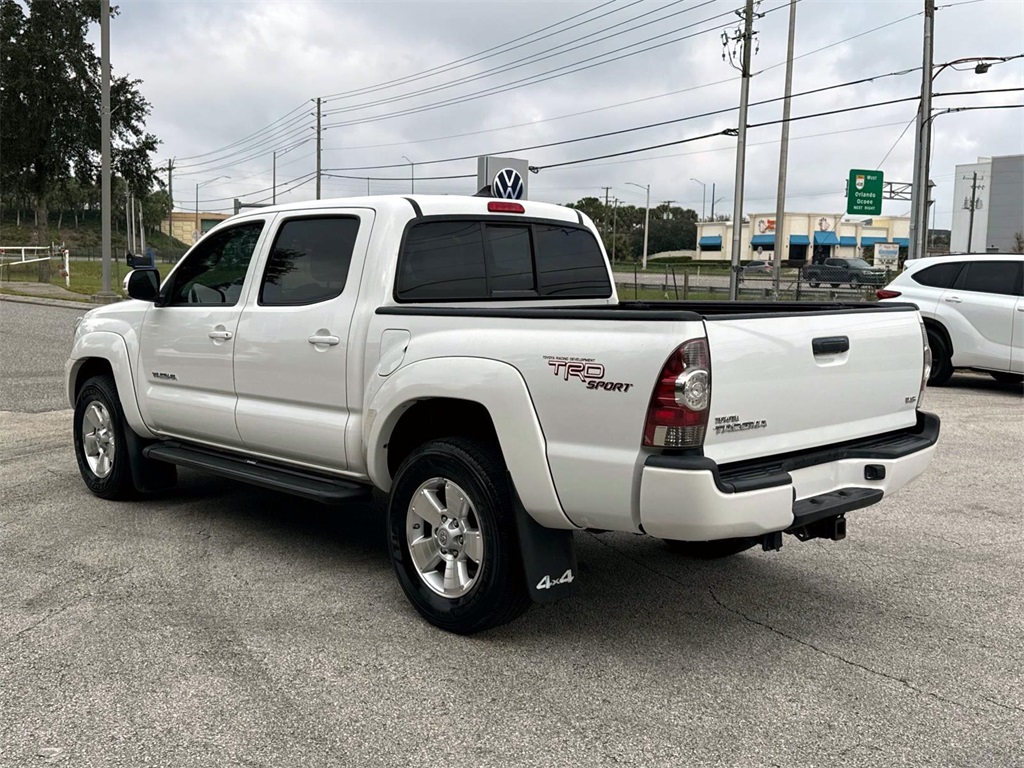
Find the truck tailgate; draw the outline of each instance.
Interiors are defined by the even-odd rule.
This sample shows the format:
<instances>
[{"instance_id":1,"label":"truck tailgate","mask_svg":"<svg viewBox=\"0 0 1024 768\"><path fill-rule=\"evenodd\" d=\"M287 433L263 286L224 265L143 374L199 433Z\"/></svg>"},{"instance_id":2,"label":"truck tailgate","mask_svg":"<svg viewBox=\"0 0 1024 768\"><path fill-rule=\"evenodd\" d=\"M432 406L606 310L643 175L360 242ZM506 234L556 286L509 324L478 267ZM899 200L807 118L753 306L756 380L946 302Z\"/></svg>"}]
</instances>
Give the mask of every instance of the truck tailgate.
<instances>
[{"instance_id":1,"label":"truck tailgate","mask_svg":"<svg viewBox=\"0 0 1024 768\"><path fill-rule=\"evenodd\" d=\"M704 454L720 464L795 451L914 426L923 365L923 340L917 313L906 309L890 312L873 308L868 311L849 310L791 316L709 317L705 322L710 351L712 376L710 416Z\"/></svg>"}]
</instances>

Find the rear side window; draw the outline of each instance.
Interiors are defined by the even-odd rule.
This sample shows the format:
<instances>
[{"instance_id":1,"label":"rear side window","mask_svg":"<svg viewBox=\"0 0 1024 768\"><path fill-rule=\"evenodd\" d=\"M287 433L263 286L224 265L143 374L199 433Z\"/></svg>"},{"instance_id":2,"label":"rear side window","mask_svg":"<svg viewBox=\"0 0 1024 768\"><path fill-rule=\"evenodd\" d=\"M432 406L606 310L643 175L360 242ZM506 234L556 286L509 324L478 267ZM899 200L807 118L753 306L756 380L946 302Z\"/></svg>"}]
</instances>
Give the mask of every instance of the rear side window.
<instances>
[{"instance_id":1,"label":"rear side window","mask_svg":"<svg viewBox=\"0 0 1024 768\"><path fill-rule=\"evenodd\" d=\"M335 298L344 291L360 220L355 217L319 217L288 220L280 228L267 263L261 284L259 301L261 305L302 305L315 303Z\"/></svg>"},{"instance_id":2,"label":"rear side window","mask_svg":"<svg viewBox=\"0 0 1024 768\"><path fill-rule=\"evenodd\" d=\"M965 272L958 281L960 290L1001 295L1017 296L1022 295L1021 284L1021 262L1009 260L1005 261L979 261L966 263Z\"/></svg>"},{"instance_id":3,"label":"rear side window","mask_svg":"<svg viewBox=\"0 0 1024 768\"><path fill-rule=\"evenodd\" d=\"M538 280L540 291L543 295L563 297L607 298L612 294L604 259L595 239L589 230L546 224L535 226Z\"/></svg>"},{"instance_id":4,"label":"rear side window","mask_svg":"<svg viewBox=\"0 0 1024 768\"><path fill-rule=\"evenodd\" d=\"M511 298L573 297L606 298L612 294L604 258L590 230L547 223L509 223L478 220L444 220L415 223L407 234L399 263L396 291L398 300L411 301L481 300Z\"/></svg>"},{"instance_id":5,"label":"rear side window","mask_svg":"<svg viewBox=\"0 0 1024 768\"><path fill-rule=\"evenodd\" d=\"M407 236L400 264L397 289L399 298L409 300L469 300L487 297L487 286L482 229L480 222L450 221L421 223L413 226Z\"/></svg>"},{"instance_id":6,"label":"rear side window","mask_svg":"<svg viewBox=\"0 0 1024 768\"><path fill-rule=\"evenodd\" d=\"M934 265L911 274L911 278L916 282L925 286L939 288L951 288L962 268L962 262L949 262Z\"/></svg>"}]
</instances>

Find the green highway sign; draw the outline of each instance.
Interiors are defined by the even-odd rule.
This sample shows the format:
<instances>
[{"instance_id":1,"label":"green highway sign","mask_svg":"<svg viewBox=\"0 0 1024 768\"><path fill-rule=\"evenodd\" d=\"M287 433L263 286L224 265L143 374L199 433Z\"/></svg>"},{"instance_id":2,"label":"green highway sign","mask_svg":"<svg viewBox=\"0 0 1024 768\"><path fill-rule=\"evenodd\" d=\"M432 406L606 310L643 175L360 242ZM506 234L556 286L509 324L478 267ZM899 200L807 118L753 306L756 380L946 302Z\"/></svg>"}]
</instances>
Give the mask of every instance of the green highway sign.
<instances>
[{"instance_id":1,"label":"green highway sign","mask_svg":"<svg viewBox=\"0 0 1024 768\"><path fill-rule=\"evenodd\" d=\"M880 215L882 210L883 188L883 171L852 169L849 174L847 190L847 214L872 215Z\"/></svg>"}]
</instances>

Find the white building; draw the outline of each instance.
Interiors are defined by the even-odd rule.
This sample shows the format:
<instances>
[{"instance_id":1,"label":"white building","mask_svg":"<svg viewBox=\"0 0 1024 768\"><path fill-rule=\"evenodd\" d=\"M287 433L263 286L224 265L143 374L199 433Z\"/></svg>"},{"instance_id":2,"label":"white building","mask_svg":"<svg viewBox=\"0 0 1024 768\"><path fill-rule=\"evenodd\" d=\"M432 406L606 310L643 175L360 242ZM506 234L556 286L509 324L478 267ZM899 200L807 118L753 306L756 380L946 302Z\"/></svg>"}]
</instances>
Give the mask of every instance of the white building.
<instances>
[{"instance_id":1,"label":"white building","mask_svg":"<svg viewBox=\"0 0 1024 768\"><path fill-rule=\"evenodd\" d=\"M1015 246L1014 233L1024 232L1024 155L980 157L977 163L957 165L954 182L950 244L950 252L984 252L988 250L1011 253Z\"/></svg>"},{"instance_id":2,"label":"white building","mask_svg":"<svg viewBox=\"0 0 1024 768\"><path fill-rule=\"evenodd\" d=\"M810 262L827 258L850 258L873 254L873 245L880 242L897 243L903 251L909 244L909 217L877 217L856 222L833 213L785 213L781 260L793 262ZM776 213L754 213L749 216L749 223L742 224L740 261L774 259L776 228ZM698 226L697 240L700 259L731 260L733 232L732 222L700 222Z\"/></svg>"}]
</instances>

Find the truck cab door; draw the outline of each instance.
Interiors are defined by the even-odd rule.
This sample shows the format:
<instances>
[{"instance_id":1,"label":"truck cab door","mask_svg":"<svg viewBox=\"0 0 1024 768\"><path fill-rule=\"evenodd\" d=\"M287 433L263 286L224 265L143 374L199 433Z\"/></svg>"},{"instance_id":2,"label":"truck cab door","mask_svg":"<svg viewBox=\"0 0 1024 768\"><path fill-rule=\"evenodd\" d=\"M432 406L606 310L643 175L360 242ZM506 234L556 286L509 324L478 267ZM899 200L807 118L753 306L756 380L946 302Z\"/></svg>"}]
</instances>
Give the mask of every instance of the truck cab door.
<instances>
[{"instance_id":1,"label":"truck cab door","mask_svg":"<svg viewBox=\"0 0 1024 768\"><path fill-rule=\"evenodd\" d=\"M160 300L147 311L141 328L138 387L140 410L147 425L156 433L237 448L241 441L234 420L235 398L232 364L237 326L245 296L253 279L248 268L265 230L265 220L252 220L216 230L203 239L180 262L162 286Z\"/></svg>"},{"instance_id":2,"label":"truck cab door","mask_svg":"<svg viewBox=\"0 0 1024 768\"><path fill-rule=\"evenodd\" d=\"M275 224L268 256L240 318L234 361L234 377L238 401L234 418L246 450L276 458L333 470L347 469L345 434L349 421L348 387L346 379L351 327L365 256L374 219L372 209L329 209L280 216Z\"/></svg>"}]
</instances>

